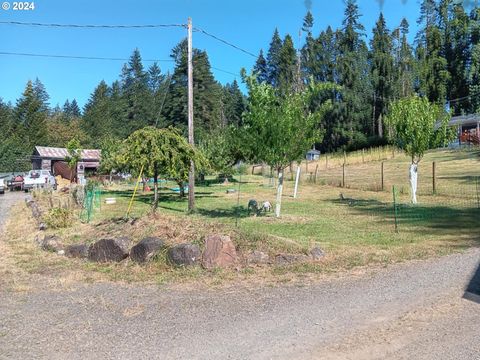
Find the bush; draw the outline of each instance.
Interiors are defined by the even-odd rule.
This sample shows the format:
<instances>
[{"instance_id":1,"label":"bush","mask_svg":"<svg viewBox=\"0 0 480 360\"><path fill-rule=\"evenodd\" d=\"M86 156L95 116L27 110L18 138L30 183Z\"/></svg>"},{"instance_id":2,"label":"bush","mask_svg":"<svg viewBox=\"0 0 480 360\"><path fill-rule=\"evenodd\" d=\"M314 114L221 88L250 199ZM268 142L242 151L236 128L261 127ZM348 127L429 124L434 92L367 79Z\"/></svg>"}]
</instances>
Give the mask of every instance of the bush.
<instances>
[{"instance_id":1,"label":"bush","mask_svg":"<svg viewBox=\"0 0 480 360\"><path fill-rule=\"evenodd\" d=\"M53 229L64 228L68 227L72 224L73 220L73 212L69 209L67 209L56 207L49 210L45 215L44 220L48 227Z\"/></svg>"}]
</instances>

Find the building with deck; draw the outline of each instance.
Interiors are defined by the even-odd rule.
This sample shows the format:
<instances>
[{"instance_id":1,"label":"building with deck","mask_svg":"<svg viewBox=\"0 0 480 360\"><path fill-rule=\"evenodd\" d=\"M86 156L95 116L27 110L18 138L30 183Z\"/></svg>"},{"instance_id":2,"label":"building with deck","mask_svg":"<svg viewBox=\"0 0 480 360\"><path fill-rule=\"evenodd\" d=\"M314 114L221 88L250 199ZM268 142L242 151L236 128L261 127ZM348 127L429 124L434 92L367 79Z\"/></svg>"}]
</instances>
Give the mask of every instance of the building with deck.
<instances>
[{"instance_id":1,"label":"building with deck","mask_svg":"<svg viewBox=\"0 0 480 360\"><path fill-rule=\"evenodd\" d=\"M471 114L469 115L464 115L456 116L452 117L449 122L449 126L458 128L458 145L467 144L479 144L480 134L480 114Z\"/></svg>"}]
</instances>

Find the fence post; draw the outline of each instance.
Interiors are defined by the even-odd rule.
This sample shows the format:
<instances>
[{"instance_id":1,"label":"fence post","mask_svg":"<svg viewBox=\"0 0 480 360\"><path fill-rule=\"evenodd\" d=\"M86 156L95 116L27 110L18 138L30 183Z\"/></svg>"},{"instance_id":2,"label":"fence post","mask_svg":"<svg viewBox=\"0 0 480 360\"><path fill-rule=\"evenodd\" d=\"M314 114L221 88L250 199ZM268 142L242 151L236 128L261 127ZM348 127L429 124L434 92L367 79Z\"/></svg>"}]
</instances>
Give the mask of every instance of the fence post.
<instances>
[{"instance_id":1,"label":"fence post","mask_svg":"<svg viewBox=\"0 0 480 360\"><path fill-rule=\"evenodd\" d=\"M397 214L396 196L396 189L394 184L393 186L393 192L392 190L393 196L393 200L394 212L394 216L395 232L398 233L398 229Z\"/></svg>"},{"instance_id":2,"label":"fence post","mask_svg":"<svg viewBox=\"0 0 480 360\"><path fill-rule=\"evenodd\" d=\"M434 160L432 163L432 185L433 195L437 194L436 193L436 163Z\"/></svg>"},{"instance_id":3,"label":"fence post","mask_svg":"<svg viewBox=\"0 0 480 360\"><path fill-rule=\"evenodd\" d=\"M384 190L384 163L382 160L381 167L381 188L383 192Z\"/></svg>"},{"instance_id":4,"label":"fence post","mask_svg":"<svg viewBox=\"0 0 480 360\"><path fill-rule=\"evenodd\" d=\"M362 163L365 163L364 154L364 150L362 147Z\"/></svg>"},{"instance_id":5,"label":"fence post","mask_svg":"<svg viewBox=\"0 0 480 360\"><path fill-rule=\"evenodd\" d=\"M308 159L306 159L306 173L308 173Z\"/></svg>"},{"instance_id":6,"label":"fence post","mask_svg":"<svg viewBox=\"0 0 480 360\"><path fill-rule=\"evenodd\" d=\"M345 185L345 162L342 167L342 186L344 189Z\"/></svg>"},{"instance_id":7,"label":"fence post","mask_svg":"<svg viewBox=\"0 0 480 360\"><path fill-rule=\"evenodd\" d=\"M480 209L480 197L479 190L478 177L476 177L476 188L477 204L477 208Z\"/></svg>"},{"instance_id":8,"label":"fence post","mask_svg":"<svg viewBox=\"0 0 480 360\"><path fill-rule=\"evenodd\" d=\"M326 165L325 168L328 169L328 155L326 152L325 157L326 161Z\"/></svg>"},{"instance_id":9,"label":"fence post","mask_svg":"<svg viewBox=\"0 0 480 360\"><path fill-rule=\"evenodd\" d=\"M344 151L344 164L346 164L346 151Z\"/></svg>"},{"instance_id":10,"label":"fence post","mask_svg":"<svg viewBox=\"0 0 480 360\"><path fill-rule=\"evenodd\" d=\"M319 166L317 162L317 164L315 170L314 181L315 185L317 181L318 165Z\"/></svg>"}]
</instances>

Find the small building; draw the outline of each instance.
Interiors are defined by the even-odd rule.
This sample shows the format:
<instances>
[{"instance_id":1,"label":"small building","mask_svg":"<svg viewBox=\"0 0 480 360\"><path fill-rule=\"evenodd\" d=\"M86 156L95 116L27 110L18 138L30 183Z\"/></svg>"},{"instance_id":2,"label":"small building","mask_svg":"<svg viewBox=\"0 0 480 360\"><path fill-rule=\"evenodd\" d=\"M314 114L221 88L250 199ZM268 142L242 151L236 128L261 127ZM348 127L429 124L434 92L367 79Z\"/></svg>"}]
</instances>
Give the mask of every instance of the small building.
<instances>
[{"instance_id":1,"label":"small building","mask_svg":"<svg viewBox=\"0 0 480 360\"><path fill-rule=\"evenodd\" d=\"M306 154L306 160L311 161L320 159L319 158L321 153L318 149L317 151L314 147L314 149L310 149Z\"/></svg>"},{"instance_id":2,"label":"small building","mask_svg":"<svg viewBox=\"0 0 480 360\"><path fill-rule=\"evenodd\" d=\"M101 152L100 150L88 149L81 151L81 158L77 165L76 171L73 175L66 161L69 155L66 148L47 147L41 146L36 146L32 158L32 170L50 170L55 176L59 175L66 179L70 179L72 176L83 176L87 172L95 172L100 167Z\"/></svg>"},{"instance_id":3,"label":"small building","mask_svg":"<svg viewBox=\"0 0 480 360\"><path fill-rule=\"evenodd\" d=\"M450 120L448 126L458 128L458 144L462 145L466 143L478 143L480 136L480 114L472 114L468 115L453 116Z\"/></svg>"}]
</instances>

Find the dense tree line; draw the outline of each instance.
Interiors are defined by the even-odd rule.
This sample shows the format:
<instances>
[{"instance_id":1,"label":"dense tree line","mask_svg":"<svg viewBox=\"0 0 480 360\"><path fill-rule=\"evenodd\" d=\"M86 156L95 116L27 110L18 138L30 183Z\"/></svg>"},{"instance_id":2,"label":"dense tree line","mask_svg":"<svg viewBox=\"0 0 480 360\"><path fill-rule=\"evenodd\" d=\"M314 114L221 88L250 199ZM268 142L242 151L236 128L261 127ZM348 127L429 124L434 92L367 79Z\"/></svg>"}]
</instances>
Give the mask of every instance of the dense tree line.
<instances>
[{"instance_id":1,"label":"dense tree line","mask_svg":"<svg viewBox=\"0 0 480 360\"><path fill-rule=\"evenodd\" d=\"M381 12L368 42L358 6L355 0L347 0L341 29L328 27L314 35L314 16L308 11L303 22L302 31L305 36L304 45L298 50L299 56L295 53L290 34L282 40L276 28L266 52L261 50L254 68L258 81L267 83L277 88L280 95L296 87L297 77L304 85L313 80L317 82L333 82L341 88L328 94L334 105L331 111L319 125L326 131L323 144L318 144L322 150L331 151L341 148L356 148L387 141L384 120L392 101L416 94L426 97L430 102L444 105L448 99L460 99L448 103L453 114L472 113L480 110L480 77L479 73L480 49L480 11L477 7L467 13L461 2L453 0L422 0L418 22L419 30L413 42L409 42L409 22L405 19L390 28ZM295 69L299 69L299 76L295 77Z\"/></svg>"},{"instance_id":2,"label":"dense tree line","mask_svg":"<svg viewBox=\"0 0 480 360\"><path fill-rule=\"evenodd\" d=\"M480 9L466 10L458 0L422 0L418 21L419 29L414 41L410 41L409 24L405 18L398 24L388 24L381 12L368 38L356 0L346 0L342 26L337 29L330 27L317 31L312 13L307 12L301 27L304 42L296 48L291 34L282 35L276 28L267 49L261 50L253 68L257 81L272 86L280 98L299 92L312 82L333 84L309 99L309 109L313 112L328 100L332 104L317 125L324 135L322 143L315 144L323 151L357 148L386 143L389 129L385 124L391 102L417 94L425 97L431 102L442 106L450 99L459 99L448 103L453 114L480 112ZM172 50L171 57L176 64L172 73L164 73L156 62L146 69L138 49L134 50L128 62L123 67L118 79L110 84L102 80L92 92L86 105L81 110L75 99L67 100L63 106L50 107L47 91L38 79L27 83L24 92L15 104L0 103L0 171L28 168L34 145L64 146L72 139L77 139L83 148L104 146L126 138L134 132L147 126L162 128L173 126L186 136L187 126L187 48L185 39ZM194 113L197 143L213 156L222 156L221 167L224 172L237 159L242 157L241 145L235 137L235 129L243 125L242 115L247 108L247 100L236 81L223 85L215 80L206 51L194 49ZM228 148L228 144L235 144L236 148ZM224 147L216 151L219 143Z\"/></svg>"},{"instance_id":3,"label":"dense tree line","mask_svg":"<svg viewBox=\"0 0 480 360\"><path fill-rule=\"evenodd\" d=\"M148 68L144 68L139 50L135 48L128 62L123 66L119 79L110 84L102 80L93 91L82 112L75 99L66 101L64 105L51 108L48 103L49 97L42 83L38 80L28 82L22 95L13 106L0 101L0 171L17 171L29 168L31 155L35 145L54 146L65 147L70 140L77 139L83 148L102 148L108 146L112 141L125 139L135 131L148 126L155 126L161 128L172 126L178 129L186 136L187 126L187 70L186 41L183 41L173 49L171 57L176 61L173 74L164 74L156 62ZM196 141L203 144L211 134L218 133L229 126L239 126L245 106L245 99L236 80L223 86L216 81L212 73L207 53L194 48L193 60L194 64L194 104L196 135Z\"/></svg>"}]
</instances>

